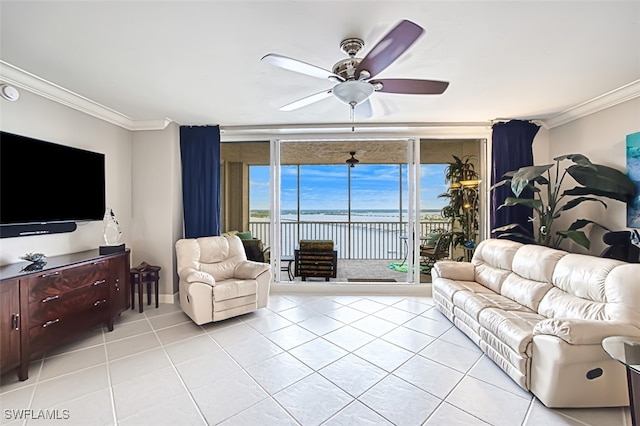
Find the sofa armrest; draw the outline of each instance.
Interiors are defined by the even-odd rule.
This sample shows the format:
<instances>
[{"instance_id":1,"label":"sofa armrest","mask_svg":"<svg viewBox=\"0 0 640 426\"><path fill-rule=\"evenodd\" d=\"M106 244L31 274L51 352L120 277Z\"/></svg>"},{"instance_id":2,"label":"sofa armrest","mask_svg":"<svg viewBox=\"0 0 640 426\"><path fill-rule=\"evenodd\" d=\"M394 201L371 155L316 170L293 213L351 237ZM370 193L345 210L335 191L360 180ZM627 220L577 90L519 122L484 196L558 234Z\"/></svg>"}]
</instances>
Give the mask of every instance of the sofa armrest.
<instances>
[{"instance_id":1,"label":"sofa armrest","mask_svg":"<svg viewBox=\"0 0 640 426\"><path fill-rule=\"evenodd\" d=\"M558 318L554 318L544 320L535 325L533 332L534 337L537 335L553 335L565 341L570 344L600 344L605 337L620 335L640 337L640 328L630 324L612 321Z\"/></svg>"},{"instance_id":2,"label":"sofa armrest","mask_svg":"<svg viewBox=\"0 0 640 426\"><path fill-rule=\"evenodd\" d=\"M247 260L239 263L235 266L234 275L236 278L245 279L255 279L261 274L265 272L270 270L271 266L269 264Z\"/></svg>"},{"instance_id":3,"label":"sofa armrest","mask_svg":"<svg viewBox=\"0 0 640 426\"><path fill-rule=\"evenodd\" d=\"M432 277L435 278L437 277L446 278L459 281L475 281L475 267L472 263L468 262L442 261L437 261L432 270Z\"/></svg>"},{"instance_id":4,"label":"sofa armrest","mask_svg":"<svg viewBox=\"0 0 640 426\"><path fill-rule=\"evenodd\" d=\"M199 282L215 286L215 280L213 276L205 272L197 270L193 268L183 268L179 273L179 278L184 281L190 283Z\"/></svg>"}]
</instances>

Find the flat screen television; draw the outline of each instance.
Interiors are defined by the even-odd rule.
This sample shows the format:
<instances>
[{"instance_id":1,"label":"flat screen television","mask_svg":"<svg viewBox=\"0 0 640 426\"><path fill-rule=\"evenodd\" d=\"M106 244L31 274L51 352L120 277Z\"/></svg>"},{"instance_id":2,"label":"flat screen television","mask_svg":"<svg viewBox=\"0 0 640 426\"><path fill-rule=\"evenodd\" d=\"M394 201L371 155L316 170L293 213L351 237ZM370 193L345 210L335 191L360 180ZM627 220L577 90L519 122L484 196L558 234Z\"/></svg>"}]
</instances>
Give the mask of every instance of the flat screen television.
<instances>
[{"instance_id":1,"label":"flat screen television","mask_svg":"<svg viewBox=\"0 0 640 426\"><path fill-rule=\"evenodd\" d=\"M7 231L8 227L23 225L30 225L28 234L48 233L47 227L41 225L73 222L75 227L75 222L102 220L105 210L105 155L103 154L0 131L0 231L3 236L19 236ZM50 229L68 229L54 226Z\"/></svg>"}]
</instances>

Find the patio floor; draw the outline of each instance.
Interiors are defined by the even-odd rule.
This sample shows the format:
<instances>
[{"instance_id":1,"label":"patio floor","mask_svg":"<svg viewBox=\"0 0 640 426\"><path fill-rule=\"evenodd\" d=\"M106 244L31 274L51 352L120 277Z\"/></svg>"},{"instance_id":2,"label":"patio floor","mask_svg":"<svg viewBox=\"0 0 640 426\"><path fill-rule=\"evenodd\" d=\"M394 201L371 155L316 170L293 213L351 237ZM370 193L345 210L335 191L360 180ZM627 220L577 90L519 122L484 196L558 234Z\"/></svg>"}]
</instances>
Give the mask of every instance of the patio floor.
<instances>
[{"instance_id":1,"label":"patio floor","mask_svg":"<svg viewBox=\"0 0 640 426\"><path fill-rule=\"evenodd\" d=\"M407 276L405 272L398 272L389 268L390 264L396 262L402 262L402 259L396 260L392 259L380 260L356 260L338 259L337 278L331 278L329 282L348 282L354 284L358 282L406 282ZM420 283L431 283L431 276L427 274L421 274ZM319 283L326 282L324 278L307 278L307 282ZM288 281L287 272L283 271L281 277L281 281ZM294 282L302 282L301 277L295 277ZM282 266L286 267L287 263L283 262Z\"/></svg>"}]
</instances>

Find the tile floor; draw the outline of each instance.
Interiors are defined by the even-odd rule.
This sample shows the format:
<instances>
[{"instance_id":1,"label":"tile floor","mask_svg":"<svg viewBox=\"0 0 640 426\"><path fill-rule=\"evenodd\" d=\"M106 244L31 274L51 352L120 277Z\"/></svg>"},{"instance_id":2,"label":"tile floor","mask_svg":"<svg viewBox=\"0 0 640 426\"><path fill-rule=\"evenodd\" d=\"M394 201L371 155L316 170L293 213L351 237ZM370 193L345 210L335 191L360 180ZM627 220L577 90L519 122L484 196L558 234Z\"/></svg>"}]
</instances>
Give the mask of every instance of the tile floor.
<instances>
[{"instance_id":1,"label":"tile floor","mask_svg":"<svg viewBox=\"0 0 640 426\"><path fill-rule=\"evenodd\" d=\"M0 389L1 424L56 425L321 425L631 425L628 408L550 410L517 386L434 308L430 297L292 295L272 295L269 308L220 323L196 326L174 305L163 305L158 309L145 309L143 315L130 310L119 319L113 332L98 329L30 364L30 379L20 383L12 372L1 376ZM35 416L52 415L63 420L15 420L19 413Z\"/></svg>"}]
</instances>

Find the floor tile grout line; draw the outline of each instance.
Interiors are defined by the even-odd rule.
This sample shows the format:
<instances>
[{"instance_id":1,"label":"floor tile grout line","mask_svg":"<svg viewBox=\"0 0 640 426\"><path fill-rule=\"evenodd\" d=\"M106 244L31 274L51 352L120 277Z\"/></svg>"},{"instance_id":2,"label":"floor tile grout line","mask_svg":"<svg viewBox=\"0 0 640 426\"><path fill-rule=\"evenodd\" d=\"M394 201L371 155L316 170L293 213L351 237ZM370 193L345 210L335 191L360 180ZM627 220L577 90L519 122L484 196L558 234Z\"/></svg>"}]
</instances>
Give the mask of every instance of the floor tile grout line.
<instances>
[{"instance_id":1,"label":"floor tile grout line","mask_svg":"<svg viewBox=\"0 0 640 426\"><path fill-rule=\"evenodd\" d=\"M119 425L118 423L115 400L114 389L111 374L110 362L108 352L106 338L105 334L103 329L102 333L103 341L103 348L105 356L107 372L107 378L111 404L111 408L112 418L115 426Z\"/></svg>"},{"instance_id":2,"label":"floor tile grout line","mask_svg":"<svg viewBox=\"0 0 640 426\"><path fill-rule=\"evenodd\" d=\"M145 317L149 323L156 338L160 344L160 346L172 369L176 375L186 393L187 397L189 398L196 410L201 419L204 425L208 425L209 424L197 403L194 398L190 390L184 381L177 368L170 356L161 340L157 334L152 324L149 319L145 314ZM197 326L202 329L207 334L201 325ZM137 352L136 354L139 354L148 351ZM117 426L118 420L116 419L115 425ZM147 351L153 350L158 348L152 348ZM115 413L115 402L114 404L114 415ZM189 340L188 338L183 340ZM171 342L172 344L177 342ZM125 420L126 418L120 419Z\"/></svg>"}]
</instances>

